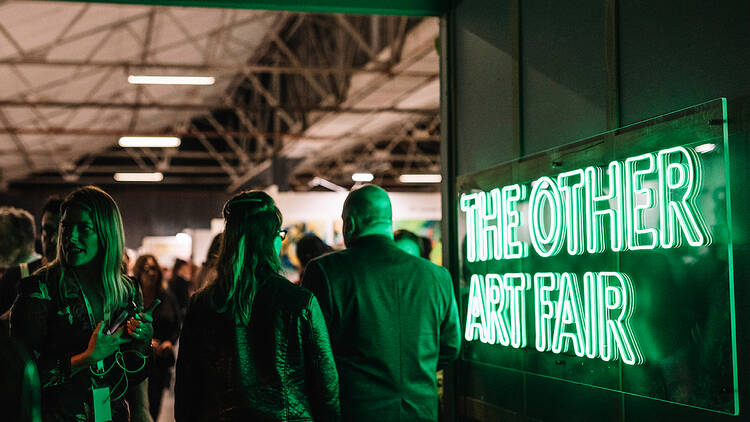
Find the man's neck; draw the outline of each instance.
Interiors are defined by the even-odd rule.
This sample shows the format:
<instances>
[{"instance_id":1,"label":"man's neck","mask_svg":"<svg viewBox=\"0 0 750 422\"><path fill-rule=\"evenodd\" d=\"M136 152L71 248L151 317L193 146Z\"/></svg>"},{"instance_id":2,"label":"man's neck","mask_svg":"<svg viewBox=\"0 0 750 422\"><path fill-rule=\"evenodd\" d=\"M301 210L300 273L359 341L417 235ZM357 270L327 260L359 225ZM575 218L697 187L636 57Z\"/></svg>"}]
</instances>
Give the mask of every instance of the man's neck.
<instances>
[{"instance_id":1,"label":"man's neck","mask_svg":"<svg viewBox=\"0 0 750 422\"><path fill-rule=\"evenodd\" d=\"M356 242L357 240L367 236L376 235L383 236L393 240L393 234L391 230L381 229L368 229L361 232L356 236L352 240L352 242Z\"/></svg>"}]
</instances>

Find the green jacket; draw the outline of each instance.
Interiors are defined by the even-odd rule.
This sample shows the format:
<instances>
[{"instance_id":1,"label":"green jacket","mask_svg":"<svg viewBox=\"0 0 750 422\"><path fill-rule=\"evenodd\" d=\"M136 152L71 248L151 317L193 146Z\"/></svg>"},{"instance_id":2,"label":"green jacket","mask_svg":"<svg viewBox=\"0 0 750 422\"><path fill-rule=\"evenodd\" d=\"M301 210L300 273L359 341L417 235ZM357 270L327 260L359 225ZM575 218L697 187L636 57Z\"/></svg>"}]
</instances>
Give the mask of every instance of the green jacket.
<instances>
[{"instance_id":1,"label":"green jacket","mask_svg":"<svg viewBox=\"0 0 750 422\"><path fill-rule=\"evenodd\" d=\"M328 325L334 357L339 374L342 419L360 422L371 420L384 421L437 420L437 394L436 371L457 357L460 349L460 332L457 307L450 275L446 269L421 258L412 256L398 249L392 239L378 235L369 235L358 239L346 250L325 255L309 263L304 273L302 284L316 295Z\"/></svg>"}]
</instances>

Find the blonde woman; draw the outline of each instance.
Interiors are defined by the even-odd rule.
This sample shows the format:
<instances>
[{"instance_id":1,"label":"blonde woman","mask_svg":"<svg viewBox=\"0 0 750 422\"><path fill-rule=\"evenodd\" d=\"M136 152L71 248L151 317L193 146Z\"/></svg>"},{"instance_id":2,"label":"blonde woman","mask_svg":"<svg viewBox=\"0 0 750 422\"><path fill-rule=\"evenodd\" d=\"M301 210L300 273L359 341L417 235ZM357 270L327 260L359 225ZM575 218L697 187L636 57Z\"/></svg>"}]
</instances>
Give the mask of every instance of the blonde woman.
<instances>
[{"instance_id":1,"label":"blonde woman","mask_svg":"<svg viewBox=\"0 0 750 422\"><path fill-rule=\"evenodd\" d=\"M57 259L22 282L20 295L11 315L12 334L36 353L42 388L43 419L47 421L149 420L145 395L145 361L148 354L153 330L150 315L140 311L142 298L134 283L121 273L124 242L121 215L115 202L106 192L96 187L88 186L74 190L62 203ZM113 325L123 314L128 316L116 330Z\"/></svg>"}]
</instances>

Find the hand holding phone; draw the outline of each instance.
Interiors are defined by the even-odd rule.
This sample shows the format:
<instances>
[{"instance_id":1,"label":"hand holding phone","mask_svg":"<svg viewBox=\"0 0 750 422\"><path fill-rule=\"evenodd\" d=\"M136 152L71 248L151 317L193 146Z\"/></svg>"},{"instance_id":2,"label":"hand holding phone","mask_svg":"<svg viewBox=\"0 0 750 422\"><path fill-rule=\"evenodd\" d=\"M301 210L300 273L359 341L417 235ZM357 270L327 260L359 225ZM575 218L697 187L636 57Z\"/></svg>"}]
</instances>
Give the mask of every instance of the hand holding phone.
<instances>
[{"instance_id":1,"label":"hand holding phone","mask_svg":"<svg viewBox=\"0 0 750 422\"><path fill-rule=\"evenodd\" d=\"M134 303L131 303L128 307L123 310L115 319L111 320L106 329L105 332L107 335L111 335L119 329L132 314L133 316L135 308Z\"/></svg>"},{"instance_id":2,"label":"hand holding phone","mask_svg":"<svg viewBox=\"0 0 750 422\"><path fill-rule=\"evenodd\" d=\"M132 318L127 321L127 329L129 336L137 340L141 340L147 338L151 338L153 334L153 330L152 321L153 321L152 314L156 307L161 303L161 299L155 299L152 305L144 312L135 313Z\"/></svg>"}]
</instances>

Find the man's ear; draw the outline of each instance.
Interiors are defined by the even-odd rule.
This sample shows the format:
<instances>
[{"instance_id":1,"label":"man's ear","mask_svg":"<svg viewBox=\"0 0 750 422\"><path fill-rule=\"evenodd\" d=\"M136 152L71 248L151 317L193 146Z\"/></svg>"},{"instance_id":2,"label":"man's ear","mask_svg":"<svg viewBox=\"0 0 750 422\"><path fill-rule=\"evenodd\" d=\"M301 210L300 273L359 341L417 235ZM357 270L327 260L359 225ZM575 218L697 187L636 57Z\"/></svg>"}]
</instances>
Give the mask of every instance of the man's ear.
<instances>
[{"instance_id":1,"label":"man's ear","mask_svg":"<svg viewBox=\"0 0 750 422\"><path fill-rule=\"evenodd\" d=\"M343 219L343 229L344 235L345 233L347 237L351 237L352 234L354 234L356 228L356 224L352 216L349 216Z\"/></svg>"}]
</instances>

